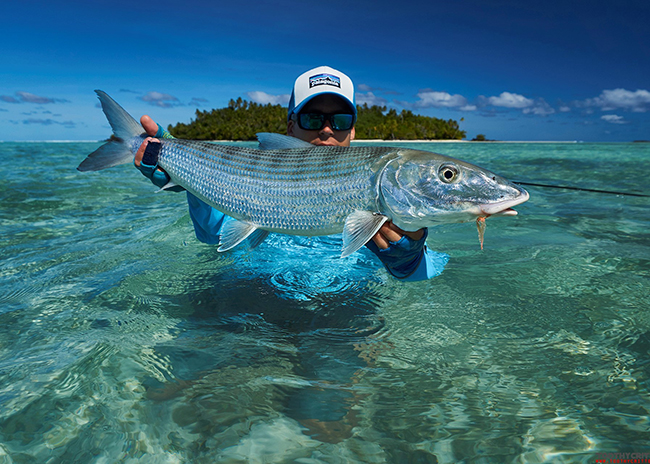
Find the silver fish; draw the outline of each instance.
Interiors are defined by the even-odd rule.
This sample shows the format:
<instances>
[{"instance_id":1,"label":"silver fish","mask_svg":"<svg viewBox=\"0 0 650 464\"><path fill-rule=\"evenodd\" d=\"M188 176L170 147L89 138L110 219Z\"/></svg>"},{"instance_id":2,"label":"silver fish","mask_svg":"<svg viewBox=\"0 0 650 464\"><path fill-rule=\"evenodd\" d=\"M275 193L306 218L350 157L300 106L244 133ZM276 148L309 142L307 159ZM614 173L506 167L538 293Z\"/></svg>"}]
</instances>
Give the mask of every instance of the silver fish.
<instances>
[{"instance_id":1,"label":"silver fish","mask_svg":"<svg viewBox=\"0 0 650 464\"><path fill-rule=\"evenodd\" d=\"M425 151L388 147L318 147L298 139L278 134L259 133L260 149L227 146L201 141L163 139L158 165L167 172L172 181L162 189L179 185L208 204L236 220L226 222L222 230L219 252L229 250L248 238L252 246L261 243L269 232L308 236L328 235L343 232L342 257L348 256L369 241L387 220L406 231L413 231L443 223L471 221L479 217L517 214L511 207L526 201L530 197L525 190L486 170L453 158ZM77 168L81 171L94 171L134 161L134 155L146 135L140 124L104 92L96 90L103 109L116 137L88 156Z\"/></svg>"}]
</instances>

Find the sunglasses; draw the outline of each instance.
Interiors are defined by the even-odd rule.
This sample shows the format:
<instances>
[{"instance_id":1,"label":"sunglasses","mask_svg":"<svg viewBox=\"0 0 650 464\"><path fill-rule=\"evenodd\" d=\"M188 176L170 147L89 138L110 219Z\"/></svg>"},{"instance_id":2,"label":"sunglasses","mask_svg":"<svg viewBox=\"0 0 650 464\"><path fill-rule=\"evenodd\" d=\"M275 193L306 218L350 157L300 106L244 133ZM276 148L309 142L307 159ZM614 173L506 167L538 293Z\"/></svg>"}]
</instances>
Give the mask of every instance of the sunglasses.
<instances>
[{"instance_id":1,"label":"sunglasses","mask_svg":"<svg viewBox=\"0 0 650 464\"><path fill-rule=\"evenodd\" d=\"M341 131L350 130L354 124L354 115L350 114L330 114L308 113L302 113L297 115L293 113L292 119L297 120L299 127L304 130L319 130L323 128L327 120L330 124L333 130Z\"/></svg>"}]
</instances>

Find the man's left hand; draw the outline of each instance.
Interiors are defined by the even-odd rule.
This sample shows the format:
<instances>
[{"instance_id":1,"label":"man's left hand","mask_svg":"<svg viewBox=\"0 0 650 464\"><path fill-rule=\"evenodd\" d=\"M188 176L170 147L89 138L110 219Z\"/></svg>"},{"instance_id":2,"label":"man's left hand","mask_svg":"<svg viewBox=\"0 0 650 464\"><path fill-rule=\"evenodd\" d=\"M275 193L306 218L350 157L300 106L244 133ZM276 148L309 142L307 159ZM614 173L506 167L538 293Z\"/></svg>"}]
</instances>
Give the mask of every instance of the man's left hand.
<instances>
[{"instance_id":1,"label":"man's left hand","mask_svg":"<svg viewBox=\"0 0 650 464\"><path fill-rule=\"evenodd\" d=\"M404 235L415 241L419 240L423 237L425 229L421 229L414 232L408 232L403 230L389 221L382 225L382 226L375 236L373 236L372 241L381 249L389 249L390 242L397 243Z\"/></svg>"}]
</instances>

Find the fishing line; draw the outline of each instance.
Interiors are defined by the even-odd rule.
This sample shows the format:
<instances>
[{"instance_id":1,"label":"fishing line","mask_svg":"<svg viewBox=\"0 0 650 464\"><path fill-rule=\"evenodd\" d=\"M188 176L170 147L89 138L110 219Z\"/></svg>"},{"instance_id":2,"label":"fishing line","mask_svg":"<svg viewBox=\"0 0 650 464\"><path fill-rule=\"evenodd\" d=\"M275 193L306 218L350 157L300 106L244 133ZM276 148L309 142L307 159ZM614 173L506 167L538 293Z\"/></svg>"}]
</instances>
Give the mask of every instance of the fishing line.
<instances>
[{"instance_id":1,"label":"fishing line","mask_svg":"<svg viewBox=\"0 0 650 464\"><path fill-rule=\"evenodd\" d=\"M584 188L571 186L563 186L546 184L526 182L522 182L516 181L515 184L530 186L562 189L582 191L610 194L629 196L644 197L650 197L650 195L637 193L612 191L605 190Z\"/></svg>"}]
</instances>

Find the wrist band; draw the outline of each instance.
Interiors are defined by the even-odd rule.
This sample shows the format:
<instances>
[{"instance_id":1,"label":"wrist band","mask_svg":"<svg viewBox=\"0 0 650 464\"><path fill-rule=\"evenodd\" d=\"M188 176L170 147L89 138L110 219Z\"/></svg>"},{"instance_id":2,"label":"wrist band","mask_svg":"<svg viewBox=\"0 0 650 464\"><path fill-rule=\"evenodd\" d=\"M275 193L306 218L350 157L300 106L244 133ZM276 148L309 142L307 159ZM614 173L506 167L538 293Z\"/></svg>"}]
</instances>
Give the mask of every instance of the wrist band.
<instances>
[{"instance_id":1,"label":"wrist band","mask_svg":"<svg viewBox=\"0 0 650 464\"><path fill-rule=\"evenodd\" d=\"M170 181L170 177L164 172L160 170L156 169L152 174L151 179L152 183L158 187L161 188L165 186Z\"/></svg>"},{"instance_id":2,"label":"wrist band","mask_svg":"<svg viewBox=\"0 0 650 464\"><path fill-rule=\"evenodd\" d=\"M155 136L156 138L169 139L174 139L174 137L166 130L159 124L157 124L158 128L158 130Z\"/></svg>"},{"instance_id":3,"label":"wrist band","mask_svg":"<svg viewBox=\"0 0 650 464\"><path fill-rule=\"evenodd\" d=\"M147 166L157 167L158 161L158 156L160 152L162 145L160 142L149 141L145 149L141 163Z\"/></svg>"},{"instance_id":4,"label":"wrist band","mask_svg":"<svg viewBox=\"0 0 650 464\"><path fill-rule=\"evenodd\" d=\"M161 188L170 181L170 177L164 172L158 169L157 170L158 162L158 158L162 145L160 142L150 141L146 146L139 169L143 174L151 180L153 184Z\"/></svg>"}]
</instances>

